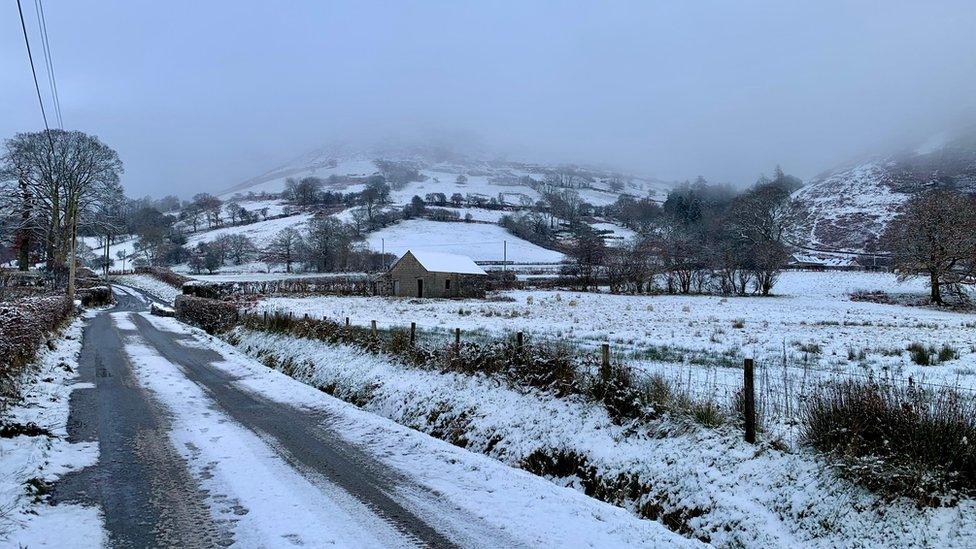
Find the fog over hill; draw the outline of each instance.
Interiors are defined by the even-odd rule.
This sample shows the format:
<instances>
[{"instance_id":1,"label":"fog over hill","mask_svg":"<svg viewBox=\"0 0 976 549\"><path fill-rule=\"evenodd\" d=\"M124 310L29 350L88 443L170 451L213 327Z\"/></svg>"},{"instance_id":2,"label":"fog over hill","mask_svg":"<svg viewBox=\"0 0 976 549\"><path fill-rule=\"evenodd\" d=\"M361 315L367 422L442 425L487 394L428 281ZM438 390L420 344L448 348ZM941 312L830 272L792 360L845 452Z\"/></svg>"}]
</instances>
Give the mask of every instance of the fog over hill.
<instances>
[{"instance_id":1,"label":"fog over hill","mask_svg":"<svg viewBox=\"0 0 976 549\"><path fill-rule=\"evenodd\" d=\"M876 250L877 240L905 202L914 194L932 187L947 187L970 193L976 192L976 126L964 130L939 133L909 148L889 154L866 157L827 171L813 178L795 194L799 222L797 241L819 248L859 251Z\"/></svg>"}]
</instances>

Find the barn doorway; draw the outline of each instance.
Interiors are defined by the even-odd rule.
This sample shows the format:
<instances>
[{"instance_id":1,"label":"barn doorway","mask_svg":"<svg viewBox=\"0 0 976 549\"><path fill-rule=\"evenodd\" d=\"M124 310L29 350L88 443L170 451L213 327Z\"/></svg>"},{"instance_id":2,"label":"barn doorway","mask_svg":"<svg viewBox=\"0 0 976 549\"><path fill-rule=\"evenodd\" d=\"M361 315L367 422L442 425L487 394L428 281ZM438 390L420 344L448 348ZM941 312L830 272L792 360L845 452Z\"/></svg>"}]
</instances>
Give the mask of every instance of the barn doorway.
<instances>
[{"instance_id":1,"label":"barn doorway","mask_svg":"<svg viewBox=\"0 0 976 549\"><path fill-rule=\"evenodd\" d=\"M424 296L424 283L423 279L418 279L417 282L417 297L419 298L423 298Z\"/></svg>"}]
</instances>

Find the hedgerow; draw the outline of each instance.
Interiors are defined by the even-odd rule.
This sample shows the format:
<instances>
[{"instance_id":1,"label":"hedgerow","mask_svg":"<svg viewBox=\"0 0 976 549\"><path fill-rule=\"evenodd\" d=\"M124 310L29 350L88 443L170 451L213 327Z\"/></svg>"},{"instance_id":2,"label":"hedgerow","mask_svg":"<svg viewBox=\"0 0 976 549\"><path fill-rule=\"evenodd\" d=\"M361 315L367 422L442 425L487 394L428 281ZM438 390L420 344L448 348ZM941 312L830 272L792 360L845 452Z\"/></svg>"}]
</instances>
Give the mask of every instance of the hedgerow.
<instances>
[{"instance_id":1,"label":"hedgerow","mask_svg":"<svg viewBox=\"0 0 976 549\"><path fill-rule=\"evenodd\" d=\"M411 340L408 330L394 329L385 334L373 333L372 329L345 325L325 319L297 318L285 313L274 312L262 315L250 314L241 317L241 324L244 328L324 341L334 344L354 345L374 353L390 355L411 366L474 375L487 375L503 380L512 388L541 390L559 397L577 395L603 404L615 422L656 419L665 414L702 421L705 425L716 426L725 421L717 403L703 403L692 399L660 377L638 381L626 366L615 362L605 368L593 354L581 354L569 346L549 343L516 342L510 339L490 340L485 343L466 342L427 346Z\"/></svg>"},{"instance_id":2,"label":"hedgerow","mask_svg":"<svg viewBox=\"0 0 976 549\"><path fill-rule=\"evenodd\" d=\"M17 395L18 380L25 365L29 364L37 355L38 349L46 337L56 330L71 316L73 309L73 302L60 297L33 297L0 304L0 414L4 411L8 401Z\"/></svg>"}]
</instances>

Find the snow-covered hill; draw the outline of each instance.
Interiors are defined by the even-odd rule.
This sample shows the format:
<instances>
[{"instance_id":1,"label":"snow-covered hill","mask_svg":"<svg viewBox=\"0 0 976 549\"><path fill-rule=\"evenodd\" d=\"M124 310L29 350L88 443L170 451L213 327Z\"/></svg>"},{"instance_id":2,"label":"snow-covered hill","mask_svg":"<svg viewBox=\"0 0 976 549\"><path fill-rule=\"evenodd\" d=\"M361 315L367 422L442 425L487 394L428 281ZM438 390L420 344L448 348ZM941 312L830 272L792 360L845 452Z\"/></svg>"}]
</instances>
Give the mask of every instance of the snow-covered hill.
<instances>
[{"instance_id":1,"label":"snow-covered hill","mask_svg":"<svg viewBox=\"0 0 976 549\"><path fill-rule=\"evenodd\" d=\"M458 153L443 147L427 146L374 146L355 149L334 145L306 153L284 164L223 191L220 196L225 199L237 193L282 191L287 179L314 176L326 180L329 190L348 192L361 190L364 178L382 172L376 161L387 161L407 163L416 168L422 181L413 181L394 187L393 201L406 204L412 196L438 192L451 196L455 193L480 195L516 205L525 200L535 201L541 197L539 187L528 184L525 176L541 183L550 173L571 171L573 175L567 186L577 192L582 199L595 205L612 204L621 193L663 200L674 183L598 168L509 161L496 159L484 152ZM457 176L465 176L461 182Z\"/></svg>"},{"instance_id":2,"label":"snow-covered hill","mask_svg":"<svg viewBox=\"0 0 976 549\"><path fill-rule=\"evenodd\" d=\"M840 167L817 176L793 195L797 204L796 213L799 225L796 237L798 243L820 249L860 251L871 251L888 224L897 214L900 208L913 194L934 186L947 186L967 192L976 192L976 131L960 136L949 138L930 139L916 149L887 156L875 157Z\"/></svg>"}]
</instances>

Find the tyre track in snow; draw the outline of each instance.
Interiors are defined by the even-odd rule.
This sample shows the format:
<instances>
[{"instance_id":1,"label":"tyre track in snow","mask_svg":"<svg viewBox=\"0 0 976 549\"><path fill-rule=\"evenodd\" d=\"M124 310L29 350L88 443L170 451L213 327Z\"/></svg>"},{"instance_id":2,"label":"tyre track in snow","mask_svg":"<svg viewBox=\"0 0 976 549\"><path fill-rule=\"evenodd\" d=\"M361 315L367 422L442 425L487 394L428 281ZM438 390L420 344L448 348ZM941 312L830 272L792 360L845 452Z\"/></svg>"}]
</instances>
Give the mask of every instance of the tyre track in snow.
<instances>
[{"instance_id":1,"label":"tyre track in snow","mask_svg":"<svg viewBox=\"0 0 976 549\"><path fill-rule=\"evenodd\" d=\"M97 314L84 329L82 350L79 359L80 381L92 383L92 388L77 389L71 393L68 432L69 441L99 441L99 460L96 465L64 476L53 486L52 503L75 502L98 505L102 510L110 543L117 547L158 547L162 546L207 547L226 545L233 541L231 533L214 521L205 501L205 496L189 472L186 463L170 442L168 413L138 383L134 377L119 334L108 313ZM146 304L131 295L120 294L116 310L141 310Z\"/></svg>"},{"instance_id":2,"label":"tyre track in snow","mask_svg":"<svg viewBox=\"0 0 976 549\"><path fill-rule=\"evenodd\" d=\"M166 360L180 367L186 378L203 388L216 405L217 410L242 426L256 433L278 452L282 459L314 483L317 475L351 495L409 539L420 545L438 547L454 547L458 545L390 495L410 481L387 469L362 452L326 430L323 426L327 419L309 411L266 399L236 386L234 377L210 364L225 360L218 352L193 344L193 337L159 330L139 315L131 315L131 319L138 329L138 335Z\"/></svg>"}]
</instances>

